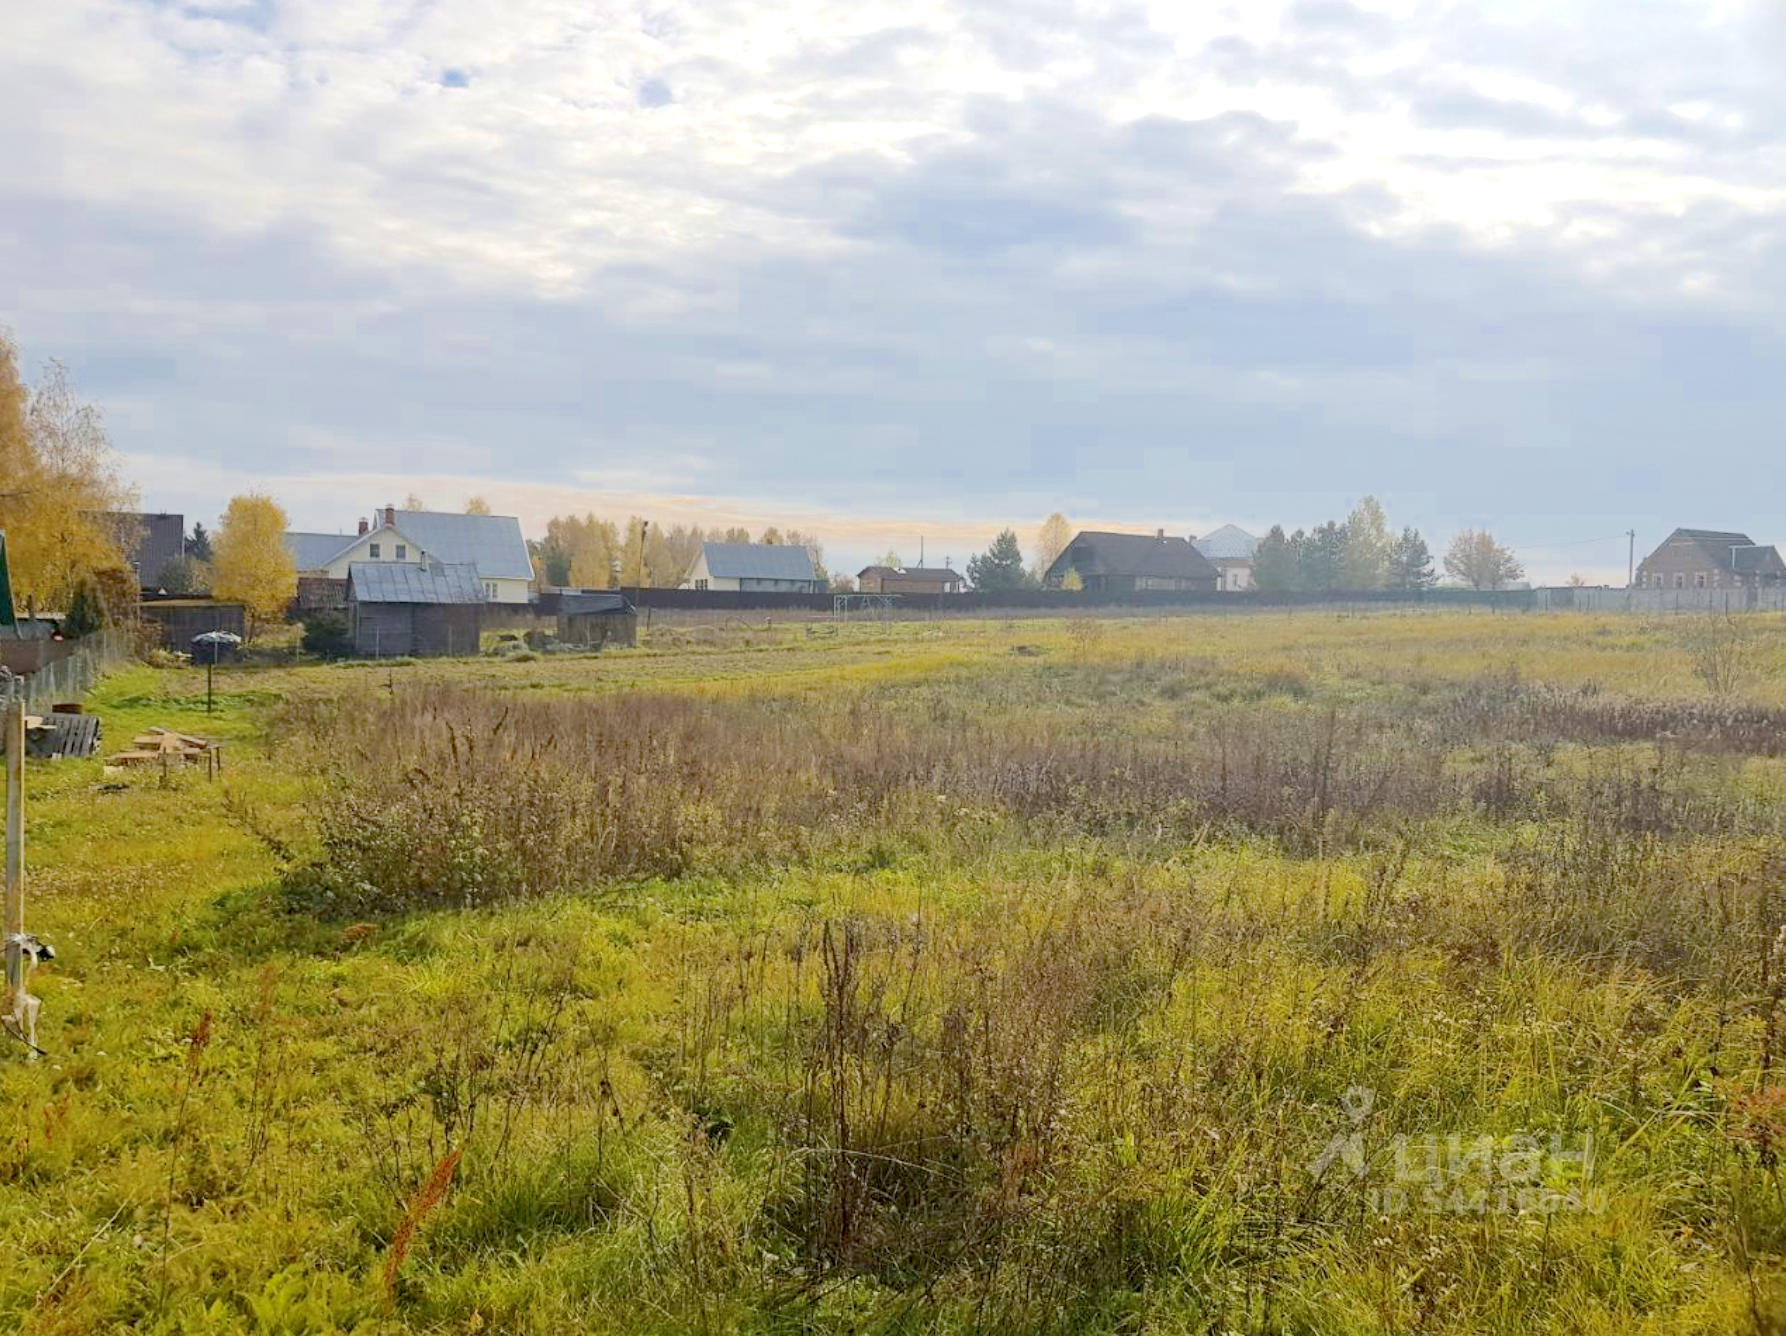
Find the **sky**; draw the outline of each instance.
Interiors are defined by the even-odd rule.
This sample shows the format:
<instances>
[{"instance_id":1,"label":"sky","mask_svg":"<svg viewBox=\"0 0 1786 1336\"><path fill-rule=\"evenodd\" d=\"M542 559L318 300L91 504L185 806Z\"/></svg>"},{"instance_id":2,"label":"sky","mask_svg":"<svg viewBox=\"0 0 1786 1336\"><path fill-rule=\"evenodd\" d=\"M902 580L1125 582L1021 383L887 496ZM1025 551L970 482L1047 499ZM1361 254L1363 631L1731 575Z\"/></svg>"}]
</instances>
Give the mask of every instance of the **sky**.
<instances>
[{"instance_id":1,"label":"sky","mask_svg":"<svg viewBox=\"0 0 1786 1336\"><path fill-rule=\"evenodd\" d=\"M1786 397L1786 0L1499 0L1495 3L1060 0L0 0L0 313L32 364L60 357L105 414L147 508L214 518L232 492L259 485L282 499L297 526L331 531L413 491L443 509L479 492L534 531L560 510L817 531L836 570L895 550L961 562L1008 523L1025 537L1054 509L1084 526L1183 532L1318 524L1370 493L1439 548L1459 528L1486 527L1520 551L1533 577L1623 580L1630 528L1641 552L1681 524L1786 541L1780 465Z\"/></svg>"}]
</instances>

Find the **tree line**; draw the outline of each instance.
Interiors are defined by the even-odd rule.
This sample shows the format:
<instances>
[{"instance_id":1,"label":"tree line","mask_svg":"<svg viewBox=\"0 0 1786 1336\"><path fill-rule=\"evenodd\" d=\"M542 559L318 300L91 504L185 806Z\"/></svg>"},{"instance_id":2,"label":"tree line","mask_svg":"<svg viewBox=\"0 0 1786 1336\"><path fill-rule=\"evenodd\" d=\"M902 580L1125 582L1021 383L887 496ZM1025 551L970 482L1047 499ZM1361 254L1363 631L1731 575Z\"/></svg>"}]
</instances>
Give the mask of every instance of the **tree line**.
<instances>
[{"instance_id":1,"label":"tree line","mask_svg":"<svg viewBox=\"0 0 1786 1336\"><path fill-rule=\"evenodd\" d=\"M1307 530L1298 529L1288 535L1275 524L1259 542L1253 559L1253 585L1264 592L1304 592L1393 590L1415 592L1435 587L1439 580L1432 553L1420 532L1411 526L1393 534L1380 502L1366 495L1342 521L1331 520ZM1485 531L1471 529L1458 534L1447 549L1443 564L1446 573L1475 589L1496 589L1524 578L1524 571L1514 554Z\"/></svg>"},{"instance_id":2,"label":"tree line","mask_svg":"<svg viewBox=\"0 0 1786 1336\"><path fill-rule=\"evenodd\" d=\"M666 528L634 515L622 525L589 513L555 516L548 521L544 538L528 541L539 585L574 588L654 587L675 589L685 582L705 542L754 543L804 547L812 560L816 579L830 584L821 541L809 533L770 525L755 536L742 526L711 529L680 524Z\"/></svg>"}]
</instances>

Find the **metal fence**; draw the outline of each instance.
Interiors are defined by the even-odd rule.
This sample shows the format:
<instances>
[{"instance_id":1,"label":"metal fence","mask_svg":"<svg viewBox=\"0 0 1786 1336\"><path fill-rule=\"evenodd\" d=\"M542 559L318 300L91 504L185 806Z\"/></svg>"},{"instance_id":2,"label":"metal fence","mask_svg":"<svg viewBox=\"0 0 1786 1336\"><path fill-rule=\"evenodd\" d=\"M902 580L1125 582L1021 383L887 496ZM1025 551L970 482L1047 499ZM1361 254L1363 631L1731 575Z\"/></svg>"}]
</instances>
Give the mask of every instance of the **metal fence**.
<instances>
[{"instance_id":1,"label":"metal fence","mask_svg":"<svg viewBox=\"0 0 1786 1336\"><path fill-rule=\"evenodd\" d=\"M1786 611L1786 586L1733 589L1559 587L1536 589L1539 610L1568 610L1601 613L1630 612L1655 615Z\"/></svg>"},{"instance_id":2,"label":"metal fence","mask_svg":"<svg viewBox=\"0 0 1786 1336\"><path fill-rule=\"evenodd\" d=\"M135 636L129 631L113 629L65 644L66 652L57 652L37 670L28 674L0 677L0 707L9 704L15 699L22 700L28 713L45 713L56 703L78 700L97 683L105 672L133 658L136 650Z\"/></svg>"}]
</instances>

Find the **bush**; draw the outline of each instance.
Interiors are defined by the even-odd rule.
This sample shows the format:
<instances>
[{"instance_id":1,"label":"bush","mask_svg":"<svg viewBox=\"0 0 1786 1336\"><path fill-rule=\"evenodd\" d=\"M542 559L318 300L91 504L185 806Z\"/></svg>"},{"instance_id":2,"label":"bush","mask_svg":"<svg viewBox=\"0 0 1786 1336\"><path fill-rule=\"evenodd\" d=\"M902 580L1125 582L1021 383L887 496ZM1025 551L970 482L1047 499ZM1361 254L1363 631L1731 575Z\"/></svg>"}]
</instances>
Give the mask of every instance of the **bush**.
<instances>
[{"instance_id":1,"label":"bush","mask_svg":"<svg viewBox=\"0 0 1786 1336\"><path fill-rule=\"evenodd\" d=\"M83 580L76 589L61 626L65 638L72 640L96 633L103 628L105 621L104 608L97 590L91 581Z\"/></svg>"},{"instance_id":2,"label":"bush","mask_svg":"<svg viewBox=\"0 0 1786 1336\"><path fill-rule=\"evenodd\" d=\"M350 630L344 617L336 614L322 613L305 620L301 643L305 652L324 658L343 658L351 656L354 648Z\"/></svg>"}]
</instances>

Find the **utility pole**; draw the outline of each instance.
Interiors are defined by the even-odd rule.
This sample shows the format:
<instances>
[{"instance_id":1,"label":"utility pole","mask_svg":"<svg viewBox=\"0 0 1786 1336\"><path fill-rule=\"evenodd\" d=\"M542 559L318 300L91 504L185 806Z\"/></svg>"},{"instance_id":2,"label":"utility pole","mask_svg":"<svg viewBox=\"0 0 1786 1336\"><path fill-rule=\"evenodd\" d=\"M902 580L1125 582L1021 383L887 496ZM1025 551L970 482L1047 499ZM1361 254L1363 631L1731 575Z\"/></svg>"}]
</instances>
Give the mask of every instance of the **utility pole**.
<instances>
[{"instance_id":1,"label":"utility pole","mask_svg":"<svg viewBox=\"0 0 1786 1336\"><path fill-rule=\"evenodd\" d=\"M1635 554L1635 532L1634 528L1628 531L1629 548L1628 557L1628 572L1627 589L1634 588Z\"/></svg>"}]
</instances>

